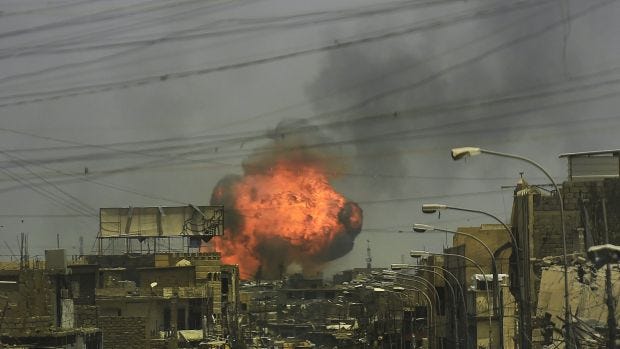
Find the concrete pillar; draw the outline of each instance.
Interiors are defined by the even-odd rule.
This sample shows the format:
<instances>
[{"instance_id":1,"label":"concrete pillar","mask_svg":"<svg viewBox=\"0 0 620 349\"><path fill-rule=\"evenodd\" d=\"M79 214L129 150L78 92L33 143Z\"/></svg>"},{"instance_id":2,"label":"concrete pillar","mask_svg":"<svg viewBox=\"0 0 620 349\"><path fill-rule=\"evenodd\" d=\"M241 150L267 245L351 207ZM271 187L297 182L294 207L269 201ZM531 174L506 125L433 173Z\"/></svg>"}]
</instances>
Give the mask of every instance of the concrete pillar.
<instances>
[{"instance_id":1,"label":"concrete pillar","mask_svg":"<svg viewBox=\"0 0 620 349\"><path fill-rule=\"evenodd\" d=\"M189 329L189 304L186 304L184 310L184 315L185 329Z\"/></svg>"},{"instance_id":2,"label":"concrete pillar","mask_svg":"<svg viewBox=\"0 0 620 349\"><path fill-rule=\"evenodd\" d=\"M175 293L171 299L171 315L170 319L171 323L171 336L170 349L174 349L178 348L178 336L177 332L178 328L178 295Z\"/></svg>"}]
</instances>

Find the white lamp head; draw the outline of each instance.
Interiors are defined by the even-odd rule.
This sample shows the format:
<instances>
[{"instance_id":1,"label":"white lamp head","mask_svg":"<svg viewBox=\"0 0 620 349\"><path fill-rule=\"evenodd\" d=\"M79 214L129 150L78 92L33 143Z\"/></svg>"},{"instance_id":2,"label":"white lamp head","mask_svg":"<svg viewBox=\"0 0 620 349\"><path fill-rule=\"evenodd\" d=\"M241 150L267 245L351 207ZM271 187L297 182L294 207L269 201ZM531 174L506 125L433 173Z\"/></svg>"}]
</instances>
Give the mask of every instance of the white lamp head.
<instances>
[{"instance_id":1,"label":"white lamp head","mask_svg":"<svg viewBox=\"0 0 620 349\"><path fill-rule=\"evenodd\" d=\"M462 147L458 148L453 148L451 151L451 155L453 159L454 160L458 160L463 158L467 156L472 156L477 155L481 153L481 149L476 147Z\"/></svg>"},{"instance_id":2,"label":"white lamp head","mask_svg":"<svg viewBox=\"0 0 620 349\"><path fill-rule=\"evenodd\" d=\"M429 231L435 230L436 229L432 226L423 224L419 224L415 223L413 227L413 231L420 233L423 233Z\"/></svg>"},{"instance_id":3,"label":"white lamp head","mask_svg":"<svg viewBox=\"0 0 620 349\"><path fill-rule=\"evenodd\" d=\"M422 212L425 213L434 213L439 210L442 210L447 208L447 205L439 204L423 204L422 207Z\"/></svg>"},{"instance_id":4,"label":"white lamp head","mask_svg":"<svg viewBox=\"0 0 620 349\"><path fill-rule=\"evenodd\" d=\"M413 258L417 258L428 257L429 255L430 254L426 251L411 250L410 252L410 256Z\"/></svg>"}]
</instances>

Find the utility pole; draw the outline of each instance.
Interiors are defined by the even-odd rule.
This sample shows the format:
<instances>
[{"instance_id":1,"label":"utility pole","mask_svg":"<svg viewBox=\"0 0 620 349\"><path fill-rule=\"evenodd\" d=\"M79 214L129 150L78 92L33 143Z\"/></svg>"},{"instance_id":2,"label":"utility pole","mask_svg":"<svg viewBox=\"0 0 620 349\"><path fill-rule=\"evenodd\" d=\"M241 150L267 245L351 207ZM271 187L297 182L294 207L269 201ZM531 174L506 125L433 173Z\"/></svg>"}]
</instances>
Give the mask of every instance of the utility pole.
<instances>
[{"instance_id":1,"label":"utility pole","mask_svg":"<svg viewBox=\"0 0 620 349\"><path fill-rule=\"evenodd\" d=\"M605 281L606 297L608 314L607 315L608 339L608 348L612 349L616 349L615 341L616 343L616 328L617 326L615 316L615 301L613 295L613 290L611 280L611 261L606 264L606 277ZM604 197L602 200L603 215L605 232L605 243L609 245L609 237L607 217L606 208L606 200Z\"/></svg>"},{"instance_id":2,"label":"utility pole","mask_svg":"<svg viewBox=\"0 0 620 349\"><path fill-rule=\"evenodd\" d=\"M19 243L20 255L20 270L27 268L28 268L29 264L29 257L28 252L29 254L28 238L27 234L22 232L23 233L20 233Z\"/></svg>"}]
</instances>

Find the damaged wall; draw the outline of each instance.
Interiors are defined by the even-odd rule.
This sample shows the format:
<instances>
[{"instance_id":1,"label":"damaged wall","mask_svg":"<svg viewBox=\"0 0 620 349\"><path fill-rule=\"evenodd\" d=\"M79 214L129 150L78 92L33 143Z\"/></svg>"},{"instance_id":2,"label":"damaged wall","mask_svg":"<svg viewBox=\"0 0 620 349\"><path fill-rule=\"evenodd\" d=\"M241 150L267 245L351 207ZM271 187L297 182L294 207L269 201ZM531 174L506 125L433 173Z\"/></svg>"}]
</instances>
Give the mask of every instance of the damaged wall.
<instances>
[{"instance_id":1,"label":"damaged wall","mask_svg":"<svg viewBox=\"0 0 620 349\"><path fill-rule=\"evenodd\" d=\"M566 222L567 246L567 253L584 253L591 243L596 245L605 243L604 234L605 229L603 217L602 200L606 200L607 217L610 243L620 245L620 186L620 179L606 179L601 181L579 182L566 181L562 185L562 189ZM562 235L561 230L559 204L556 196L547 196L535 195L534 200L534 250L534 257L539 258L547 256L562 256ZM591 240L588 244L585 234L591 234Z\"/></svg>"},{"instance_id":2,"label":"damaged wall","mask_svg":"<svg viewBox=\"0 0 620 349\"><path fill-rule=\"evenodd\" d=\"M579 278L578 268L574 267L569 268L568 272L570 296L570 307L578 320L576 327L578 331L586 325L594 327L598 326L605 327L607 320L607 306L605 302L605 269L593 270L584 264L585 275ZM557 329L562 328L562 322L559 317L564 318L564 298L558 296L564 293L563 269L560 265L543 268L538 297L538 306L537 317L542 318L546 312L551 313L551 320ZM613 296L616 300L620 299L620 276L620 270L616 265L612 271ZM620 324L620 312L616 312L616 321Z\"/></svg>"},{"instance_id":3,"label":"damaged wall","mask_svg":"<svg viewBox=\"0 0 620 349\"><path fill-rule=\"evenodd\" d=\"M19 337L31 335L43 335L50 332L50 328L54 326L55 320L53 303L54 297L51 285L46 276L42 270L24 270L20 271L14 271L19 273L19 281L15 284L4 284L0 289L0 294L8 298L8 305L3 320L1 331L1 335L12 337ZM0 299L3 308L6 300Z\"/></svg>"}]
</instances>

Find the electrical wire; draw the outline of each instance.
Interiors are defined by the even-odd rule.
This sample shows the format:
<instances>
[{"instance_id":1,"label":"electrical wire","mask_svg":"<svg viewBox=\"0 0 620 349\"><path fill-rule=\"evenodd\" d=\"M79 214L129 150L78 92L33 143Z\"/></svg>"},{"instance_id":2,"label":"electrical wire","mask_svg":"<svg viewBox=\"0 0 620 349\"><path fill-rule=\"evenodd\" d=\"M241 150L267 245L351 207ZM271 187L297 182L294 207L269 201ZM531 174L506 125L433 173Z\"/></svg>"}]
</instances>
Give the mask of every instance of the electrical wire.
<instances>
[{"instance_id":1,"label":"electrical wire","mask_svg":"<svg viewBox=\"0 0 620 349\"><path fill-rule=\"evenodd\" d=\"M384 4L361 6L346 10L324 11L296 14L290 14L283 16L256 18L233 18L218 20L211 24L204 24L189 30L181 30L173 32L163 37L158 37L109 43L95 44L89 43L85 46L77 46L59 45L55 42L53 46L48 43L43 47L48 49L41 51L31 51L26 53L63 53L76 51L97 50L124 47L147 46L172 41L181 41L236 34L266 30L295 28L306 25L316 25L328 22L365 18L371 16L384 15L392 12L444 5L451 1L428 1L422 2L397 1ZM214 26L217 30L206 32L197 32L201 29L207 29ZM192 9L188 14L197 14L196 10ZM233 27L227 28L226 24L233 24ZM0 60L4 57L0 49ZM154 24L161 24L159 21ZM122 29L126 31L127 27Z\"/></svg>"},{"instance_id":2,"label":"electrical wire","mask_svg":"<svg viewBox=\"0 0 620 349\"><path fill-rule=\"evenodd\" d=\"M4 107L55 99L102 92L139 86L198 75L202 75L261 64L270 63L299 56L357 45L386 39L436 27L442 21L436 22L432 21L423 25L418 24L401 30L395 30L358 39L354 39L308 49L304 49L278 55L255 59L242 62L221 65L214 67L161 74L113 82L76 86L67 88L44 91L23 93L11 95L0 96L0 100L14 99L18 101L8 101L4 103L0 103L0 107ZM448 22L464 19L486 17L496 13L504 13L508 10L522 9L525 5L531 5L530 0L525 0L507 5L497 6L493 8L476 9L467 15L460 15ZM574 15L572 19L577 18L588 12L583 11ZM603 6L599 5L590 6L589 10ZM462 62L461 67L472 62L466 62ZM536 36L535 34L526 36L530 38ZM485 56L493 53L487 52ZM511 40L516 43L520 41Z\"/></svg>"},{"instance_id":3,"label":"electrical wire","mask_svg":"<svg viewBox=\"0 0 620 349\"><path fill-rule=\"evenodd\" d=\"M21 179L15 174L9 170L0 167L0 171L17 182L37 193L40 195L45 197L55 203L65 207L70 210L78 213L83 214L91 218L98 217L94 213L86 211L76 204L70 201L64 200L48 190L32 184Z\"/></svg>"}]
</instances>

